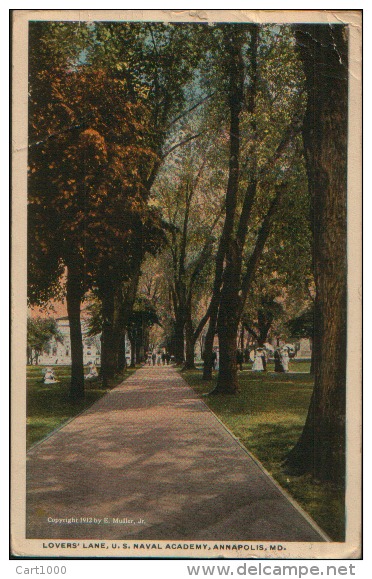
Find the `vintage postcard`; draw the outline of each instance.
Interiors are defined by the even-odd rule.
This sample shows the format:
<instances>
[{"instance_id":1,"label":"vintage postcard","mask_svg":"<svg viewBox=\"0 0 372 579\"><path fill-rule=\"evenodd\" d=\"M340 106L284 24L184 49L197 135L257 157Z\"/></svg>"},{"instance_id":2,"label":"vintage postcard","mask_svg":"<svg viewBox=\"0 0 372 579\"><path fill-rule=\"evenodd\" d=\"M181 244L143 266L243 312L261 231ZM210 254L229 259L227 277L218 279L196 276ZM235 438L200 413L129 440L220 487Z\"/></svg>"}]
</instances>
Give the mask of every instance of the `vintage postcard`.
<instances>
[{"instance_id":1,"label":"vintage postcard","mask_svg":"<svg viewBox=\"0 0 372 579\"><path fill-rule=\"evenodd\" d=\"M357 559L361 557L361 92L362 10L14 10L12 14L12 164L12 394L11 547L13 557L59 557L291 559Z\"/></svg>"}]
</instances>

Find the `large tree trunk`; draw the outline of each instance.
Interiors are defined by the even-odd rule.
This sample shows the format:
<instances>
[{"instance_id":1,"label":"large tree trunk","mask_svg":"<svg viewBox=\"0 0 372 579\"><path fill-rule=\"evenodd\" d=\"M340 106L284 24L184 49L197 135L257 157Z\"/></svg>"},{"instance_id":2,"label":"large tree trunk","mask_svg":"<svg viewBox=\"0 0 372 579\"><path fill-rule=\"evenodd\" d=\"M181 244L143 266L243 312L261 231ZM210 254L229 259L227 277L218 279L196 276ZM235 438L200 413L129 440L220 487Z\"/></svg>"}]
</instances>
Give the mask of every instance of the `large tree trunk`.
<instances>
[{"instance_id":1,"label":"large tree trunk","mask_svg":"<svg viewBox=\"0 0 372 579\"><path fill-rule=\"evenodd\" d=\"M210 317L204 352L204 363L203 380L209 380L212 376L212 358L213 344L219 312L221 286L223 281L224 259L231 245L231 237L233 232L236 209L239 180L240 123L239 117L243 101L244 65L242 54L242 48L243 38L236 35L232 35L230 30L224 29L224 39L226 51L226 65L228 69L229 79L228 100L230 112L230 140L229 163L229 173L226 194L226 212L224 225L216 258L216 268L212 298L210 306ZM222 346L219 341L220 362L221 364L221 356L227 356L226 363L222 362L225 369L229 366L231 343L227 349L222 350ZM225 344L228 335L222 338ZM234 366L231 366L232 372L234 372ZM226 323L222 322L220 328Z\"/></svg>"},{"instance_id":2,"label":"large tree trunk","mask_svg":"<svg viewBox=\"0 0 372 579\"><path fill-rule=\"evenodd\" d=\"M144 360L146 360L146 355L148 354L149 350L149 336L150 334L149 327L145 327L144 330L143 340L144 356Z\"/></svg>"},{"instance_id":3,"label":"large tree trunk","mask_svg":"<svg viewBox=\"0 0 372 579\"><path fill-rule=\"evenodd\" d=\"M71 369L70 398L74 401L78 401L84 398L84 377L83 354L83 346L81 324L80 314L81 302L83 296L81 278L79 269L73 264L70 264L67 269L67 277L66 298L70 332L71 354Z\"/></svg>"},{"instance_id":4,"label":"large tree trunk","mask_svg":"<svg viewBox=\"0 0 372 579\"><path fill-rule=\"evenodd\" d=\"M213 393L235 393L238 389L236 358L238 328L242 311L241 284L242 259L249 221L257 190L256 165L256 154L252 154L249 183L243 201L236 233L233 237L239 185L240 125L240 115L244 94L244 83L245 75L243 55L243 45L247 39L235 36L231 38L226 34L225 43L228 56L229 85L230 133L230 147L229 174L226 195L226 212L225 227L228 223L226 238L223 240L225 244L225 265L221 283L217 328L219 343L219 374L217 384ZM250 76L251 82L247 104L247 108L252 115L251 125L252 135L256 135L255 105L257 86L257 64L258 30L257 25L252 24L250 28Z\"/></svg>"},{"instance_id":5,"label":"large tree trunk","mask_svg":"<svg viewBox=\"0 0 372 579\"><path fill-rule=\"evenodd\" d=\"M174 330L174 351L175 361L177 365L182 365L184 361L184 336L185 318L185 314L182 308L179 306L177 310L175 323Z\"/></svg>"},{"instance_id":6,"label":"large tree trunk","mask_svg":"<svg viewBox=\"0 0 372 579\"><path fill-rule=\"evenodd\" d=\"M314 390L307 418L302 435L286 461L287 469L296 473L310 473L322 480L329 480L339 483L345 479L345 415L346 383L346 248L347 145L348 79L347 28L341 25L329 25L301 26L296 33L300 55L304 65L308 102L303 134L313 211L314 255L314 276L316 285L314 347Z\"/></svg>"},{"instance_id":7,"label":"large tree trunk","mask_svg":"<svg viewBox=\"0 0 372 579\"><path fill-rule=\"evenodd\" d=\"M244 351L244 339L245 331L244 324L241 324L240 331L240 333L239 346L242 352Z\"/></svg>"},{"instance_id":8,"label":"large tree trunk","mask_svg":"<svg viewBox=\"0 0 372 579\"><path fill-rule=\"evenodd\" d=\"M185 361L183 368L186 369L195 369L195 347L196 341L198 336L195 335L194 330L192 323L191 313L189 313L186 320L185 329L186 346L185 350L186 354Z\"/></svg>"},{"instance_id":9,"label":"large tree trunk","mask_svg":"<svg viewBox=\"0 0 372 579\"><path fill-rule=\"evenodd\" d=\"M236 357L237 351L237 342L238 328L240 320L240 300L239 296L240 284L241 260L240 250L237 248L236 244L232 242L227 257L227 263L224 275L224 283L222 288L220 305L217 323L217 327L219 344L219 373L216 387L213 391L213 394L221 393L234 394L238 391L239 386L238 382Z\"/></svg>"},{"instance_id":10,"label":"large tree trunk","mask_svg":"<svg viewBox=\"0 0 372 579\"><path fill-rule=\"evenodd\" d=\"M212 356L213 350L213 346L216 333L216 328L218 312L218 301L214 304L210 304L213 306L210 309L210 315L208 328L205 339L203 353L203 380L212 380L213 361Z\"/></svg>"},{"instance_id":11,"label":"large tree trunk","mask_svg":"<svg viewBox=\"0 0 372 579\"><path fill-rule=\"evenodd\" d=\"M143 337L143 332L141 327L141 331L137 332L136 339L136 346L135 344L136 352L136 363L138 364L142 363L144 358Z\"/></svg>"},{"instance_id":12,"label":"large tree trunk","mask_svg":"<svg viewBox=\"0 0 372 579\"><path fill-rule=\"evenodd\" d=\"M116 371L117 361L116 352L117 354L116 345L116 333L114 329L115 299L115 294L113 286L110 279L106 279L100 292L102 304L102 327L101 350L101 372L102 382L104 386L107 386L108 380L112 378Z\"/></svg>"},{"instance_id":13,"label":"large tree trunk","mask_svg":"<svg viewBox=\"0 0 372 579\"><path fill-rule=\"evenodd\" d=\"M117 355L118 357L117 364L117 368L119 372L121 372L125 369L127 365L126 358L126 331L124 327L123 327L119 338L119 342Z\"/></svg>"},{"instance_id":14,"label":"large tree trunk","mask_svg":"<svg viewBox=\"0 0 372 579\"><path fill-rule=\"evenodd\" d=\"M258 332L258 346L263 347L266 341L271 327L274 319L273 313L269 310L265 311L264 309L259 309L258 312L257 322Z\"/></svg>"}]
</instances>

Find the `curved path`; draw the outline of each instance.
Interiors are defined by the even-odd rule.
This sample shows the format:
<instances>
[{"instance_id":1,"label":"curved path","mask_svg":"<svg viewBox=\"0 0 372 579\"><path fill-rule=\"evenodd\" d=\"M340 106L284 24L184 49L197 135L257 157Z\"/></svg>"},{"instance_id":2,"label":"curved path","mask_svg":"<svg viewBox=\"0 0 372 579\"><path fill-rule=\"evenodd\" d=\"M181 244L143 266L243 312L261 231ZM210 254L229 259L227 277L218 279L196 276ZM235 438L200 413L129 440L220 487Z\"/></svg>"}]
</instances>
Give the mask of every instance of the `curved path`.
<instances>
[{"instance_id":1,"label":"curved path","mask_svg":"<svg viewBox=\"0 0 372 579\"><path fill-rule=\"evenodd\" d=\"M216 540L324 541L327 537L281 491L172 367L144 367L46 440L28 452L27 489L27 538L155 539Z\"/></svg>"}]
</instances>

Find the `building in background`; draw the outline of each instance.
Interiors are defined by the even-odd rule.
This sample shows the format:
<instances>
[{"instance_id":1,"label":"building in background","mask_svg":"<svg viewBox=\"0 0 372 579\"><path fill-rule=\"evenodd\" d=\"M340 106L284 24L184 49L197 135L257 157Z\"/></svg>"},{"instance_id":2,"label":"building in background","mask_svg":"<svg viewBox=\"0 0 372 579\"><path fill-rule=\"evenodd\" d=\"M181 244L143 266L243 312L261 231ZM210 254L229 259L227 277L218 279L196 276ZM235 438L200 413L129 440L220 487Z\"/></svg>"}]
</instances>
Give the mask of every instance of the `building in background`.
<instances>
[{"instance_id":1,"label":"building in background","mask_svg":"<svg viewBox=\"0 0 372 579\"><path fill-rule=\"evenodd\" d=\"M39 356L38 361L39 365L71 365L71 352L70 335L68 316L57 318L57 319L56 320L62 339L57 339L53 337L50 341L47 350L42 352ZM86 322L83 319L81 323L83 338L83 359L84 365L92 362L96 365L100 365L101 361L101 335L92 336L88 336L88 330Z\"/></svg>"}]
</instances>

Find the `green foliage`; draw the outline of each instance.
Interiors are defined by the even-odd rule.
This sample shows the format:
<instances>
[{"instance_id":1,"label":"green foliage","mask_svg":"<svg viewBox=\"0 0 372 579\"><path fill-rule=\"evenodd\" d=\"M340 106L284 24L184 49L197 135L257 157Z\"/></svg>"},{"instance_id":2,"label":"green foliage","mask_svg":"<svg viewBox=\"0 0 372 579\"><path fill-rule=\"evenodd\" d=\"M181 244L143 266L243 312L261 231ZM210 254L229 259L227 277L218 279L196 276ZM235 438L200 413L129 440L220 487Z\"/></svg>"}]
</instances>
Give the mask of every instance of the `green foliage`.
<instances>
[{"instance_id":1,"label":"green foliage","mask_svg":"<svg viewBox=\"0 0 372 579\"><path fill-rule=\"evenodd\" d=\"M262 220L273 197L276 185L285 178L287 187L251 289L246 313L251 319L259 309L266 309L282 322L302 311L307 304L311 275L311 242L307 185L299 136L292 137L276 158L276 152L293 120L303 116L305 104L302 69L295 50L293 32L289 27L260 26L258 32L257 71L254 67L251 40L255 25L210 25L147 23L99 22L80 26L75 23L31 23L30 34L29 296L31 303L39 303L58 293L60 277L67 262L72 259L80 270L83 291L105 285L106 279L116 286L135 274L146 253L156 254L166 237L167 248L157 265L164 269L165 286L178 293L186 287L193 292L192 316L195 320L205 308L211 289L214 256L221 229L218 219L227 182L229 133L228 115L229 93L227 44L240 40L245 77L240 117L241 139L240 179L235 230L248 184L255 178L258 183L244 250L247 260L252 252ZM168 291L162 308L169 313Z\"/></svg>"},{"instance_id":2,"label":"green foliage","mask_svg":"<svg viewBox=\"0 0 372 579\"><path fill-rule=\"evenodd\" d=\"M81 60L81 42L75 42L75 59L72 65L70 50L49 53L45 48L55 44L61 32L59 27L44 25L33 30L32 36L30 76L29 219L29 297L31 303L37 303L53 295L64 266L72 262L81 273L82 292L88 290L102 274L102 265L120 280L130 274L131 270L147 251L155 251L161 242L162 234L161 220L157 213L147 207L146 198L148 194L146 183L157 161L156 155L146 142L151 116L141 97L132 93L126 81L111 74L107 68L94 68ZM66 24L66 43L71 31ZM35 58L39 50L42 54L40 59Z\"/></svg>"},{"instance_id":3,"label":"green foliage","mask_svg":"<svg viewBox=\"0 0 372 579\"><path fill-rule=\"evenodd\" d=\"M198 35L197 26L184 24L148 23L101 23L94 24L95 43L89 56L93 65L109 67L114 75L126 83L131 94L139 95L146 103L151 115L150 128L146 137L148 145L160 155L166 140L170 123L182 111L185 100L185 87L193 76L203 50L197 41Z\"/></svg>"},{"instance_id":4,"label":"green foliage","mask_svg":"<svg viewBox=\"0 0 372 579\"><path fill-rule=\"evenodd\" d=\"M96 336L102 332L102 325L103 321L102 316L102 305L100 301L96 295L91 292L87 297L88 303L86 310L88 315L87 320L88 336L92 337Z\"/></svg>"},{"instance_id":5,"label":"green foliage","mask_svg":"<svg viewBox=\"0 0 372 579\"><path fill-rule=\"evenodd\" d=\"M52 338L54 338L58 341L63 342L63 337L54 318L44 318L38 317L34 318L28 317L27 322L27 346L39 354L44 351L48 351L49 343Z\"/></svg>"},{"instance_id":6,"label":"green foliage","mask_svg":"<svg viewBox=\"0 0 372 579\"><path fill-rule=\"evenodd\" d=\"M161 326L158 316L154 307L149 301L143 297L137 297L136 301L134 305L133 310L129 318L127 326L129 330L133 335L138 334L145 329L150 328L156 324Z\"/></svg>"},{"instance_id":7,"label":"green foliage","mask_svg":"<svg viewBox=\"0 0 372 579\"><path fill-rule=\"evenodd\" d=\"M291 337L299 339L302 338L308 338L313 336L314 328L314 309L312 308L307 310L300 315L288 321L287 324L288 331Z\"/></svg>"}]
</instances>

